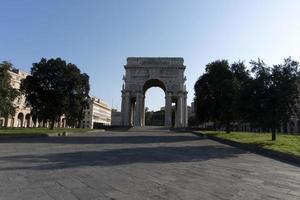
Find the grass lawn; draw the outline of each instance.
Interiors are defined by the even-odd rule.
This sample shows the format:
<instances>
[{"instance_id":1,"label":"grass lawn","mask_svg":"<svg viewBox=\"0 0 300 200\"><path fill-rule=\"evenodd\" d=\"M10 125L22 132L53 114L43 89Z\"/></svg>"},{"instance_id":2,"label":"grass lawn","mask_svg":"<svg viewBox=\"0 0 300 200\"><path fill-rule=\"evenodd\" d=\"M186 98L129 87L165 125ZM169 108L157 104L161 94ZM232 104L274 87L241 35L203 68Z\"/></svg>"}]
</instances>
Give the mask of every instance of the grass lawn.
<instances>
[{"instance_id":1,"label":"grass lawn","mask_svg":"<svg viewBox=\"0 0 300 200\"><path fill-rule=\"evenodd\" d=\"M0 137L3 136L21 136L40 135L47 135L57 133L61 133L65 131L68 132L86 132L92 130L90 129L71 128L59 128L52 130L51 130L48 128L0 128Z\"/></svg>"},{"instance_id":2,"label":"grass lawn","mask_svg":"<svg viewBox=\"0 0 300 200\"><path fill-rule=\"evenodd\" d=\"M266 149L270 149L276 151L287 153L294 155L300 156L300 135L296 135L278 134L277 135L276 141L272 141L271 138L271 133L263 133L241 132L232 132L228 134L224 132L218 131L201 131L201 133L202 133L213 136L230 140L237 142L251 144L259 146Z\"/></svg>"}]
</instances>

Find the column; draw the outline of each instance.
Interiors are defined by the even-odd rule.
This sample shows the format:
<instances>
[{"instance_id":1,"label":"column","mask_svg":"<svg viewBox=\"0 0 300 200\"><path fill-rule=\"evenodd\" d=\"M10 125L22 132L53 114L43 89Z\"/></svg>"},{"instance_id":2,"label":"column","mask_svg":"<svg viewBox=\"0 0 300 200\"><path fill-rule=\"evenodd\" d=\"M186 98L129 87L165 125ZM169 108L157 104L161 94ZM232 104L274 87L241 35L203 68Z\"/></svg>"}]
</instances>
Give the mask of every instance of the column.
<instances>
[{"instance_id":1,"label":"column","mask_svg":"<svg viewBox=\"0 0 300 200\"><path fill-rule=\"evenodd\" d=\"M177 107L177 113L176 111L177 118L176 116L177 120L177 127L182 127L182 121L183 111L182 109L183 105L182 107L183 101L182 103L183 99L183 98L181 94L179 96L178 94Z\"/></svg>"},{"instance_id":2,"label":"column","mask_svg":"<svg viewBox=\"0 0 300 200\"><path fill-rule=\"evenodd\" d=\"M141 125L144 126L145 126L145 95L142 95L142 113L141 122L142 120Z\"/></svg>"},{"instance_id":3,"label":"column","mask_svg":"<svg viewBox=\"0 0 300 200\"><path fill-rule=\"evenodd\" d=\"M142 105L142 94L139 92L137 92L136 97L136 102L135 117L135 126L141 126L141 121Z\"/></svg>"},{"instance_id":4,"label":"column","mask_svg":"<svg viewBox=\"0 0 300 200\"><path fill-rule=\"evenodd\" d=\"M130 123L129 121L130 126L134 126L135 124L135 116L136 112L135 114L136 106L136 102L132 101L130 103L131 108L130 106L131 110L130 108Z\"/></svg>"},{"instance_id":5,"label":"column","mask_svg":"<svg viewBox=\"0 0 300 200\"><path fill-rule=\"evenodd\" d=\"M172 125L172 94L167 92L166 91L165 102L165 126L167 127L171 127Z\"/></svg>"},{"instance_id":6,"label":"column","mask_svg":"<svg viewBox=\"0 0 300 200\"><path fill-rule=\"evenodd\" d=\"M125 99L125 95L123 91L122 92L121 100L122 98L121 103L121 124L124 125L124 114L125 110L124 109Z\"/></svg>"},{"instance_id":7,"label":"column","mask_svg":"<svg viewBox=\"0 0 300 200\"><path fill-rule=\"evenodd\" d=\"M178 105L176 101L175 112L174 110L175 114L175 118L174 121L175 119L174 127L177 128L178 126L178 118L177 109Z\"/></svg>"},{"instance_id":8,"label":"column","mask_svg":"<svg viewBox=\"0 0 300 200\"><path fill-rule=\"evenodd\" d=\"M25 124L26 122L26 116L24 112L23 119L23 123L22 123L24 128L26 128L27 124Z\"/></svg>"},{"instance_id":9,"label":"column","mask_svg":"<svg viewBox=\"0 0 300 200\"><path fill-rule=\"evenodd\" d=\"M13 125L13 127L17 127L18 123L18 115L16 114L18 114L17 112L13 118L14 118Z\"/></svg>"},{"instance_id":10,"label":"column","mask_svg":"<svg viewBox=\"0 0 300 200\"><path fill-rule=\"evenodd\" d=\"M183 99L183 105L182 103L183 109L182 107L183 111L183 115L182 119L183 119L182 125L183 127L187 127L188 125L188 117L187 102L187 96L188 95L184 94Z\"/></svg>"}]
</instances>

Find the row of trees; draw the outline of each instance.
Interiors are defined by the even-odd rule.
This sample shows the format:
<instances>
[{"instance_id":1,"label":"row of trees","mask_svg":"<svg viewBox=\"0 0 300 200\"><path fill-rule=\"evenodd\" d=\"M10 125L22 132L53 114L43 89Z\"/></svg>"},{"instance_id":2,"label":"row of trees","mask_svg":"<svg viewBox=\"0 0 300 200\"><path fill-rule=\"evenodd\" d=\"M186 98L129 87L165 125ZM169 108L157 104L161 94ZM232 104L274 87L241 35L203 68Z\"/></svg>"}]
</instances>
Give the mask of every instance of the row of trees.
<instances>
[{"instance_id":1,"label":"row of trees","mask_svg":"<svg viewBox=\"0 0 300 200\"><path fill-rule=\"evenodd\" d=\"M80 122L83 117L83 108L88 104L90 86L89 85L89 77L86 73L81 73L77 66L71 63L68 63L60 58L52 59L48 59L43 58L37 63L33 63L33 67L31 69L31 75L26 77L21 83L20 91L11 87L11 78L9 72L12 68L12 64L8 62L2 62L0 66L0 116L7 117L15 114L15 107L13 104L14 99L21 94L25 95L27 104L31 107L32 120L36 123L37 120L42 121L50 121L51 125L50 128L54 129L54 123L64 114L66 118L67 125L74 127L79 126L78 122Z\"/></svg>"},{"instance_id":2,"label":"row of trees","mask_svg":"<svg viewBox=\"0 0 300 200\"><path fill-rule=\"evenodd\" d=\"M271 67L266 64L261 60L253 61L250 62L250 70L248 70L243 62L237 62L230 65L227 60L218 60L206 65L205 73L198 79L194 87L195 91L195 99L196 115L199 122L213 122L218 125L225 127L227 133L231 132L231 126L233 122L250 123L252 127L268 130L272 130L272 140L276 140L276 132L282 124L287 122L291 116L299 98L299 63L289 58L281 64L275 65Z\"/></svg>"},{"instance_id":3,"label":"row of trees","mask_svg":"<svg viewBox=\"0 0 300 200\"><path fill-rule=\"evenodd\" d=\"M145 125L147 126L151 125L149 126L164 126L164 122L165 112L164 110L153 111L149 111L149 109L150 108L146 107L145 112Z\"/></svg>"}]
</instances>

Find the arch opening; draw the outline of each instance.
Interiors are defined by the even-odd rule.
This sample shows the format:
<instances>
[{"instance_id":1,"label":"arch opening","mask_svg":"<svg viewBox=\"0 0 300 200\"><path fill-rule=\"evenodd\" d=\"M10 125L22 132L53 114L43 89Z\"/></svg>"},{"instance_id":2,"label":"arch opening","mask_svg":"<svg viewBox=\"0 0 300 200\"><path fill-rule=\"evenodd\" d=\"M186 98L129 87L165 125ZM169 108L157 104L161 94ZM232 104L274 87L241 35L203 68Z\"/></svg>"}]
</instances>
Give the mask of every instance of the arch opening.
<instances>
[{"instance_id":1,"label":"arch opening","mask_svg":"<svg viewBox=\"0 0 300 200\"><path fill-rule=\"evenodd\" d=\"M146 91L151 88L153 87L157 87L161 88L164 92L165 94L166 89L165 85L161 80L157 79L151 79L149 80L148 80L144 83L143 88L143 93L145 96Z\"/></svg>"},{"instance_id":2,"label":"arch opening","mask_svg":"<svg viewBox=\"0 0 300 200\"><path fill-rule=\"evenodd\" d=\"M17 127L23 127L24 115L23 113L19 113L17 119Z\"/></svg>"},{"instance_id":3,"label":"arch opening","mask_svg":"<svg viewBox=\"0 0 300 200\"><path fill-rule=\"evenodd\" d=\"M148 88L145 93L144 105L145 119L145 126L164 126L165 122L165 93L162 88L153 86Z\"/></svg>"}]
</instances>

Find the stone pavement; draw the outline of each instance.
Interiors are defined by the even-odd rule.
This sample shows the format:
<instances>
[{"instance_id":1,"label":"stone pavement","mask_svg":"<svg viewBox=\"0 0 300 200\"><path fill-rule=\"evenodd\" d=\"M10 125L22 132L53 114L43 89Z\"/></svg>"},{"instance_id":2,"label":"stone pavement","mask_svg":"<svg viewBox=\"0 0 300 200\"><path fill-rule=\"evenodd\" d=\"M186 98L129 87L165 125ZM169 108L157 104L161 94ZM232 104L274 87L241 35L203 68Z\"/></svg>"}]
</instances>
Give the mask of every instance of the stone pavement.
<instances>
[{"instance_id":1,"label":"stone pavement","mask_svg":"<svg viewBox=\"0 0 300 200\"><path fill-rule=\"evenodd\" d=\"M188 133L156 132L101 132L78 136L0 140L0 199L32 200L37 199L42 200L59 199L64 200L83 199L92 200L101 199L130 200L137 199L141 200L150 199L178 200L183 199L189 200L196 199L279 199L300 199L300 168L215 142L207 139L200 138Z\"/></svg>"}]
</instances>

